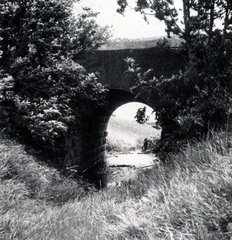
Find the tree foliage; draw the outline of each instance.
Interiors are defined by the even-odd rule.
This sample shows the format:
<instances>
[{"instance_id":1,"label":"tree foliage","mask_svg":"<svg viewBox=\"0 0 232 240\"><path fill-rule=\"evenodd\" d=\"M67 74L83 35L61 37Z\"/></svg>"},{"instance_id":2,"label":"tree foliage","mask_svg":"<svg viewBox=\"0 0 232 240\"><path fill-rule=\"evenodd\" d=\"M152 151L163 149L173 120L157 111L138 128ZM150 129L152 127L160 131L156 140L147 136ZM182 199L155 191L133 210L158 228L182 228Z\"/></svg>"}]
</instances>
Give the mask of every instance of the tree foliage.
<instances>
[{"instance_id":1,"label":"tree foliage","mask_svg":"<svg viewBox=\"0 0 232 240\"><path fill-rule=\"evenodd\" d=\"M92 109L105 105L106 101L106 94L107 90L97 81L97 76L93 73L89 73L80 65L74 61L75 57L84 52L94 50L102 44L109 36L107 27L103 28L99 27L94 20L97 14L86 8L77 17L73 13L72 7L75 0L3 0L0 4L0 29L1 37L0 45L1 53L0 86L1 102L5 107L3 110L6 115L8 111L7 122L12 132L14 128L20 129L27 133L39 142L43 142L55 149L55 144L58 140L63 138L79 124L83 115Z\"/></svg>"},{"instance_id":2,"label":"tree foliage","mask_svg":"<svg viewBox=\"0 0 232 240\"><path fill-rule=\"evenodd\" d=\"M218 128L224 125L230 113L232 96L231 79L232 36L231 30L232 24L232 5L230 0L200 0L196 1L188 0L182 0L183 7L181 12L175 8L174 1L170 0L140 0L136 2L135 11L141 12L145 17L151 14L165 23L168 36L173 34L178 36L184 40L184 45L182 46L186 51L186 57L187 63L185 71L182 71L169 79L150 77L148 72L143 73L134 71L134 76L137 80L137 84L132 90L149 93L149 100L155 111L158 122L163 129L163 138L167 135L171 135L171 138L185 139L188 138L199 138L205 135L209 128ZM120 0L118 3L120 7L118 11L123 13L128 5L127 0Z\"/></svg>"},{"instance_id":3,"label":"tree foliage","mask_svg":"<svg viewBox=\"0 0 232 240\"><path fill-rule=\"evenodd\" d=\"M143 124L147 122L149 119L148 115L147 117L146 114L146 107L144 106L143 108L139 108L136 113L136 116L133 118L135 118L137 123Z\"/></svg>"}]
</instances>

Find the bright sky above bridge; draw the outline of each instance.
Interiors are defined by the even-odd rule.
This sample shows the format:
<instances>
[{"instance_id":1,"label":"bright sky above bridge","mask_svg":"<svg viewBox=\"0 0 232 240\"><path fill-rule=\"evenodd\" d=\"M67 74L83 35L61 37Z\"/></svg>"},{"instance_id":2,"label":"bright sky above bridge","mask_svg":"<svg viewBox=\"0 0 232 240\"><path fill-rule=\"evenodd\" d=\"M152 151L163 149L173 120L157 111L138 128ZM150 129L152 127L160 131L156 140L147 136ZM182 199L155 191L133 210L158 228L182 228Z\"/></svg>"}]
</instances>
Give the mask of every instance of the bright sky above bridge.
<instances>
[{"instance_id":1,"label":"bright sky above bridge","mask_svg":"<svg viewBox=\"0 0 232 240\"><path fill-rule=\"evenodd\" d=\"M145 22L141 14L136 12L132 9L128 8L127 9L124 16L123 16L115 11L118 7L117 0L80 0L80 2L75 5L75 12L81 11L81 7L90 7L96 12L100 13L97 19L98 24L102 26L109 25L107 26L112 26L112 30L113 38L125 38L129 39L144 38L151 38L159 36L166 36L164 24L158 20L153 16L149 17L149 24ZM133 7L132 0L130 4Z\"/></svg>"}]
</instances>

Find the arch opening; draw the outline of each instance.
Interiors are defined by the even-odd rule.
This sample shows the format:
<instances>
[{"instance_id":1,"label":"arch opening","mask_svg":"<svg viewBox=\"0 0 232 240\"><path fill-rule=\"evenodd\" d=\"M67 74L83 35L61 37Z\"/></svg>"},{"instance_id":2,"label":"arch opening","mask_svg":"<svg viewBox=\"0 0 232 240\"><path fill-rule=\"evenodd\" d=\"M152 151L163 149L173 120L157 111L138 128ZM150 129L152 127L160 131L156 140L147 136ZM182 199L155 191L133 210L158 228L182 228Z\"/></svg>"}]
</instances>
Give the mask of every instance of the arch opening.
<instances>
[{"instance_id":1,"label":"arch opening","mask_svg":"<svg viewBox=\"0 0 232 240\"><path fill-rule=\"evenodd\" d=\"M117 161L119 165L142 165L146 164L146 160L150 164L151 162L148 155L141 157L142 154L151 152L152 148L152 144L155 140L160 139L161 131L154 128L156 124L155 117L152 108L144 103L138 102L130 102L125 104L120 105L112 114L109 119L108 123L107 128L108 135L106 139L106 160L109 165L114 165ZM148 119L145 123L142 124L137 122L135 117L137 113L138 109L143 109L145 106L145 114ZM149 140L145 150L144 148L145 139ZM115 159L113 156L118 157ZM137 154L141 154L140 156Z\"/></svg>"},{"instance_id":2,"label":"arch opening","mask_svg":"<svg viewBox=\"0 0 232 240\"><path fill-rule=\"evenodd\" d=\"M146 114L151 115L152 109L145 103L146 95L143 99L128 91L120 89L110 89L108 95L109 103L107 108L99 109L95 110L91 116L89 115L84 119L82 128L80 134L77 132L78 140L74 134L69 142L70 142L70 153L67 157L67 159L77 159L73 165L78 165L78 171L99 188L106 186L108 179L106 170L109 165L108 162L108 152L112 154L121 152L122 153L130 154L130 156L131 165L136 165L135 153L141 152L144 139L146 138L159 138L159 131L155 130L151 125L155 125L154 116L150 116L150 121L145 124L140 124L135 121L134 117L138 109L146 107ZM109 140L111 136L113 140L120 144L117 150L109 151ZM116 133L110 129L111 119L116 120L118 128ZM119 164L129 165L123 161ZM81 147L80 153L75 150L80 149L79 144ZM147 131L143 129L147 127ZM144 165L145 160L142 160ZM145 132L148 135L144 135ZM131 155L134 152L134 156Z\"/></svg>"}]
</instances>

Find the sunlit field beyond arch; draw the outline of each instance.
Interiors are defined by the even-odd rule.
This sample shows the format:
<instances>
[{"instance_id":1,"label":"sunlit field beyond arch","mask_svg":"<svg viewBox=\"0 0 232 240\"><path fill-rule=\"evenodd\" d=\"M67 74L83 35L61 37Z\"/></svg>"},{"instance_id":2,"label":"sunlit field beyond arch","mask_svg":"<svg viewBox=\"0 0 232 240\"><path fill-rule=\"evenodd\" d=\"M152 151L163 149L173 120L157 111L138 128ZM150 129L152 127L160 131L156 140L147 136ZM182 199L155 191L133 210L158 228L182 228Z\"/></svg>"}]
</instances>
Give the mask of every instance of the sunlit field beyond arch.
<instances>
[{"instance_id":1,"label":"sunlit field beyond arch","mask_svg":"<svg viewBox=\"0 0 232 240\"><path fill-rule=\"evenodd\" d=\"M152 127L155 126L155 116L152 112L152 108L145 104L137 102L132 102L123 105L116 109L113 113L109 120L107 129L108 133L107 142L107 150L110 152L122 152L127 153L133 151L141 151L143 144L145 138L152 139L150 140L160 138L160 131ZM143 108L145 106L146 108L146 115L149 116L149 120L146 124L141 124L137 123L135 117L136 113L139 108Z\"/></svg>"}]
</instances>

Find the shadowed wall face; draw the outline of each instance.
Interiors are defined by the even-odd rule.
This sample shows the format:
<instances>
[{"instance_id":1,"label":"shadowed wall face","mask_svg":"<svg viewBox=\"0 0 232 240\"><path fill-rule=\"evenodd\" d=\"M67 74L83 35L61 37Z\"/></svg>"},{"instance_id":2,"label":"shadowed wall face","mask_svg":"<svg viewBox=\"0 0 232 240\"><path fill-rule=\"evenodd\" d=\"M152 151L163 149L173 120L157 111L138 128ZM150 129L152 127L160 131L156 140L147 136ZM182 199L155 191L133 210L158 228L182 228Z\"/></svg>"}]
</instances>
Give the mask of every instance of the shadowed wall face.
<instances>
[{"instance_id":1,"label":"shadowed wall face","mask_svg":"<svg viewBox=\"0 0 232 240\"><path fill-rule=\"evenodd\" d=\"M115 88L120 89L129 90L134 84L133 80L128 78L125 73L127 70L127 65L125 61L127 57L135 59L136 63L141 67L142 71L146 71L149 69L153 69L156 77L163 75L165 77L170 77L185 67L186 63L186 59L181 55L176 52L176 49L166 49L155 47L157 48L141 49L131 49L115 50L97 51L93 53L89 53L81 56L77 61L86 68L90 72L100 72L100 77L99 81L104 85L110 88Z\"/></svg>"}]
</instances>

